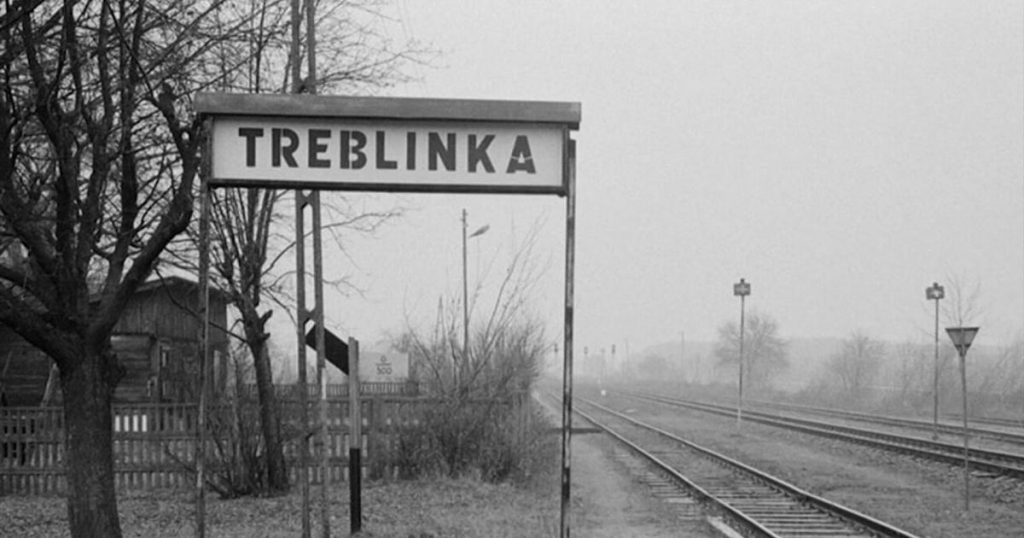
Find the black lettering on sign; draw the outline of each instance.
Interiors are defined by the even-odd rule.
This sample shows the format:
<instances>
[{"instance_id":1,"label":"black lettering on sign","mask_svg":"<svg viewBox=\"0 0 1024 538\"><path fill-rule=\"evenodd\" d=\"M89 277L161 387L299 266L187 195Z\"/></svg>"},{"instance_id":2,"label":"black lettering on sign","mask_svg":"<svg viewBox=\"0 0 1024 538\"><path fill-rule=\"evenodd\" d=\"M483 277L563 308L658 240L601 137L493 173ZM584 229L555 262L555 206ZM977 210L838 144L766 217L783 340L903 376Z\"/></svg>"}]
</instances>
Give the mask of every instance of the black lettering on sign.
<instances>
[{"instance_id":1,"label":"black lettering on sign","mask_svg":"<svg viewBox=\"0 0 1024 538\"><path fill-rule=\"evenodd\" d=\"M277 167L281 167L282 157L288 166L294 168L298 166L294 156L299 144L299 138L297 134L290 129L282 128L274 128L272 131L272 166ZM287 145L282 144L283 138L287 139Z\"/></svg>"},{"instance_id":2,"label":"black lettering on sign","mask_svg":"<svg viewBox=\"0 0 1024 538\"><path fill-rule=\"evenodd\" d=\"M341 130L341 156L340 167L344 169L361 169L367 164L367 159L364 151L367 141L366 135L359 131L355 131ZM356 156L354 160L349 160L352 155Z\"/></svg>"},{"instance_id":3,"label":"black lettering on sign","mask_svg":"<svg viewBox=\"0 0 1024 538\"><path fill-rule=\"evenodd\" d=\"M446 133L446 143L442 143L440 134L435 132L430 132L428 140L428 169L432 171L437 170L437 161L439 156L445 168L450 171L455 171L456 149L456 133Z\"/></svg>"},{"instance_id":4,"label":"black lettering on sign","mask_svg":"<svg viewBox=\"0 0 1024 538\"><path fill-rule=\"evenodd\" d=\"M406 153L406 170L415 170L416 154L416 142L417 138L415 132L407 132L406 136L407 140Z\"/></svg>"},{"instance_id":5,"label":"black lettering on sign","mask_svg":"<svg viewBox=\"0 0 1024 538\"><path fill-rule=\"evenodd\" d=\"M393 160L387 160L385 153L385 131L376 131L376 168L379 170L390 170L397 169L397 162Z\"/></svg>"},{"instance_id":6,"label":"black lettering on sign","mask_svg":"<svg viewBox=\"0 0 1024 538\"><path fill-rule=\"evenodd\" d=\"M472 174L482 173L493 174L496 168L491 149L498 138L498 134L433 131L426 132L406 131L404 152L397 140L392 140L389 152L387 138L403 136L401 132L390 132L383 129L368 131L349 129L339 129L338 165L334 165L333 130L325 128L304 128L299 131L285 127L239 127L237 133L244 140L245 166L251 168L259 166L257 154L270 150L270 163L272 167L327 169L333 166L343 169L361 170L367 167L382 171L403 169L414 172L423 163L429 171L459 172L458 165L464 163L466 167L462 172ZM528 134L515 135L505 170L506 174L526 173L537 174ZM427 155L424 163L417 161L423 136ZM268 128L270 132L270 148L260 144ZM304 162L300 165L296 156L303 144ZM465 152L464 162L458 160L459 152ZM300 132L308 138L303 141Z\"/></svg>"},{"instance_id":7,"label":"black lettering on sign","mask_svg":"<svg viewBox=\"0 0 1024 538\"><path fill-rule=\"evenodd\" d=\"M327 144L319 142L322 139L330 139L331 135L331 131L326 129L309 129L308 134L309 138L308 157L308 166L311 168L326 168L330 167L330 160L320 158L321 154L325 153L328 148Z\"/></svg>"},{"instance_id":8,"label":"black lettering on sign","mask_svg":"<svg viewBox=\"0 0 1024 538\"><path fill-rule=\"evenodd\" d=\"M515 140L511 156L510 157L506 173L512 174L520 171L524 171L530 174L535 174L536 172L528 139L525 135L518 135Z\"/></svg>"},{"instance_id":9,"label":"black lettering on sign","mask_svg":"<svg viewBox=\"0 0 1024 538\"><path fill-rule=\"evenodd\" d=\"M468 172L476 172L478 164L482 164L485 170L489 173L493 173L494 169L487 151L489 146L493 141L496 136L492 134L486 135L478 146L477 141L477 135L471 133L468 137L468 146L467 150L468 158Z\"/></svg>"},{"instance_id":10,"label":"black lettering on sign","mask_svg":"<svg viewBox=\"0 0 1024 538\"><path fill-rule=\"evenodd\" d=\"M239 128L239 136L246 138L246 167L255 167L256 139L264 136L264 130L261 128L243 128Z\"/></svg>"}]
</instances>

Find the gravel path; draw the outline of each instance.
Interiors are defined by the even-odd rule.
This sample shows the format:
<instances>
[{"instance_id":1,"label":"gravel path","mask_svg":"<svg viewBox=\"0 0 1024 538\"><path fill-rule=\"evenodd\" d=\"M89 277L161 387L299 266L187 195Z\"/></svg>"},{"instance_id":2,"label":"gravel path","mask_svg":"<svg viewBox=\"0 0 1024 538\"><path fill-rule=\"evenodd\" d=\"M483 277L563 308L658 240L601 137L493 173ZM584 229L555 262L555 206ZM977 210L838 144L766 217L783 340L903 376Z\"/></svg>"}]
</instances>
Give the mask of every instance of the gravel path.
<instances>
[{"instance_id":1,"label":"gravel path","mask_svg":"<svg viewBox=\"0 0 1024 538\"><path fill-rule=\"evenodd\" d=\"M705 537L718 536L703 519L695 521L683 517L678 506L661 500L615 456L616 448L611 440L599 433L573 436L572 474L573 496L579 513L575 519L571 535L600 538L631 537L667 538L672 537Z\"/></svg>"}]
</instances>

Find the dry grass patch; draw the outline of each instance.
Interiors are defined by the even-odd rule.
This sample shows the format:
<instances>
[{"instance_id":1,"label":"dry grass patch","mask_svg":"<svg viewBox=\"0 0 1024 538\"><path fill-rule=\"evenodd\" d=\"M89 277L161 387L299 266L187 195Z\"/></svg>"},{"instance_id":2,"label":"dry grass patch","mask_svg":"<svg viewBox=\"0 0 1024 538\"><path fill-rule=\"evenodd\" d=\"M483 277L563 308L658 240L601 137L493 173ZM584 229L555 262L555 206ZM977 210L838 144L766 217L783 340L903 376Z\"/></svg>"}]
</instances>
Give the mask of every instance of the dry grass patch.
<instances>
[{"instance_id":1,"label":"dry grass patch","mask_svg":"<svg viewBox=\"0 0 1024 538\"><path fill-rule=\"evenodd\" d=\"M363 492L363 537L529 537L558 535L558 498L532 487L522 488L467 479L458 480L443 479L369 484ZM301 530L301 496L294 492L286 496L271 498L246 498L230 500L207 499L207 536L222 538L295 537ZM135 493L123 495L119 503L123 531L126 537L155 538L194 536L194 506L190 494L171 491L155 491L143 494ZM0 503L0 537L68 537L65 501L59 498L29 497L4 497ZM330 489L329 510L332 536L349 536L347 484L340 484ZM312 492L314 536L320 532L320 487L314 487Z\"/></svg>"}]
</instances>

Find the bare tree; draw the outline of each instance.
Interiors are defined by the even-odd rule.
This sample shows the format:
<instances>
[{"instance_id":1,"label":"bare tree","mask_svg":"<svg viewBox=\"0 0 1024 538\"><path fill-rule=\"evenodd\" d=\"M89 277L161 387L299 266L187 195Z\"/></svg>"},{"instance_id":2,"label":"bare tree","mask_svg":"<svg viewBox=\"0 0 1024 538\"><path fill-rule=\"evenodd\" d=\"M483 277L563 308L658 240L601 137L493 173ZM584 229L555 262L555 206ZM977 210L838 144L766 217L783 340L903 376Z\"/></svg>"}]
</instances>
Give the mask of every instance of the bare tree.
<instances>
[{"instance_id":1,"label":"bare tree","mask_svg":"<svg viewBox=\"0 0 1024 538\"><path fill-rule=\"evenodd\" d=\"M871 338L862 332L856 331L841 343L840 350L829 359L829 371L835 375L841 388L847 395L858 396L873 382L879 371L886 350L883 342Z\"/></svg>"},{"instance_id":2,"label":"bare tree","mask_svg":"<svg viewBox=\"0 0 1024 538\"><path fill-rule=\"evenodd\" d=\"M743 338L744 373L752 388L765 388L774 376L788 368L788 343L778 335L778 322L769 315L754 311L747 315ZM738 322L730 321L718 327L718 337L714 352L719 365L738 365L740 353L740 332Z\"/></svg>"},{"instance_id":3,"label":"bare tree","mask_svg":"<svg viewBox=\"0 0 1024 538\"><path fill-rule=\"evenodd\" d=\"M947 275L946 296L941 305L942 316L947 326L964 326L981 324L984 308L982 302L981 286L979 282L971 280L965 277L953 274Z\"/></svg>"},{"instance_id":4,"label":"bare tree","mask_svg":"<svg viewBox=\"0 0 1024 538\"><path fill-rule=\"evenodd\" d=\"M893 362L891 370L886 374L895 384L899 400L903 404L924 402L932 389L933 356L931 347L907 341L895 345L891 351Z\"/></svg>"},{"instance_id":5,"label":"bare tree","mask_svg":"<svg viewBox=\"0 0 1024 538\"><path fill-rule=\"evenodd\" d=\"M242 332L238 337L245 341L253 360L267 470L267 487L274 492L289 488L270 357L265 343L270 336L266 326L273 312L266 303L290 306L292 297L282 277L291 274L279 266L294 245L290 224L291 209L285 198L287 191L268 189L222 189L212 193L212 252L215 284L225 291L238 313ZM412 40L395 44L381 30L379 22L385 18L379 1L357 0L317 8L318 91L365 92L407 80L404 70L410 63L425 63L432 53ZM307 91L304 80L292 80L292 66L303 58L291 56L290 27L290 0L251 0L227 5L216 21L226 31L242 20L247 22L244 32L211 48L220 68L209 81L220 91L242 91L248 93ZM325 197L325 229L342 249L342 231L372 232L384 221L401 213L393 209L374 211L350 204L344 197ZM195 272L198 230L193 226L187 240L173 246L171 254L175 264ZM339 277L330 283L344 289L345 279Z\"/></svg>"},{"instance_id":6,"label":"bare tree","mask_svg":"<svg viewBox=\"0 0 1024 538\"><path fill-rule=\"evenodd\" d=\"M432 414L434 427L429 434L439 448L445 471L456 476L472 464L486 465L487 454L480 452L491 439L497 411L505 408L510 401L521 403L539 374L544 357L551 346L542 325L529 309L542 270L533 251L539 227L535 226L514 253L485 316L478 321L474 316L477 304L471 311L470 353L461 348L462 304L458 297L439 300L436 320L427 333L414 329L411 320L395 344L399 350L410 354L413 369L427 391L438 398L438 405ZM478 283L476 297L484 283Z\"/></svg>"},{"instance_id":7,"label":"bare tree","mask_svg":"<svg viewBox=\"0 0 1024 538\"><path fill-rule=\"evenodd\" d=\"M65 408L69 517L72 536L120 536L113 477L113 458L110 411L113 392L124 372L110 346L110 334L129 298L154 269L163 250L189 225L203 135L188 106L192 92L215 89L261 86L266 72L277 70L282 89L288 86L287 54L270 54L283 49L283 10L271 11L285 2L103 0L87 2L8 1L0 23L0 199L0 321L50 356L59 369ZM322 11L321 25L337 22L321 45L334 42L345 61L328 63L318 82L328 87L356 87L372 79L378 87L402 80L396 66L409 51L401 46L396 53L384 35L372 22L376 1L339 3Z\"/></svg>"},{"instance_id":8,"label":"bare tree","mask_svg":"<svg viewBox=\"0 0 1024 538\"><path fill-rule=\"evenodd\" d=\"M503 369L496 356L510 344L509 331L514 327L520 327L535 337L538 343L543 340L538 334L529 309L535 288L543 269L534 252L540 227L538 223L528 233L509 261L492 302L488 303L485 317L478 322L478 298L486 280L482 278L473 291L469 309L470 327L469 349L463 349L461 334L462 328L462 304L458 297L439 298L436 317L428 335L414 329L412 321L407 318L407 326L401 339L406 347L420 358L419 369L423 380L437 393L463 398L484 395L489 391L503 390L516 375L502 377L498 387L493 384L495 373L514 374ZM538 365L531 365L529 372Z\"/></svg>"},{"instance_id":9,"label":"bare tree","mask_svg":"<svg viewBox=\"0 0 1024 538\"><path fill-rule=\"evenodd\" d=\"M989 394L997 397L1001 408L1015 412L1020 412L1022 403L1021 398L1024 387L1024 346L1024 340L1018 338L1013 342L998 349L995 355L984 361L979 362L974 369L976 381L975 385L979 394Z\"/></svg>"},{"instance_id":10,"label":"bare tree","mask_svg":"<svg viewBox=\"0 0 1024 538\"><path fill-rule=\"evenodd\" d=\"M114 485L111 411L112 395L125 372L111 348L111 333L130 297L149 276L163 249L190 223L202 138L199 124L191 116L179 89L192 83L191 76L206 69L210 44L219 38L207 22L220 3L122 1L117 2L17 2L0 17L0 78L0 229L8 255L0 259L0 321L50 357L59 369L64 410L69 522L72 536L121 536Z\"/></svg>"}]
</instances>

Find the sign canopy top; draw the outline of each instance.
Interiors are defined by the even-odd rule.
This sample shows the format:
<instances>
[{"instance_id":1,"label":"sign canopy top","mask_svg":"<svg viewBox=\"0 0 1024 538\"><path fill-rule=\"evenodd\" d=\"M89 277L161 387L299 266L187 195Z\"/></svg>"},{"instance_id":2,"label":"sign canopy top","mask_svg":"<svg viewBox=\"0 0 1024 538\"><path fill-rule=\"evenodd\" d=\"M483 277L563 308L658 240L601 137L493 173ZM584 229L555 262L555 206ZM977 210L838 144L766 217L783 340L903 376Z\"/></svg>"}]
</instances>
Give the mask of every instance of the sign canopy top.
<instances>
[{"instance_id":1,"label":"sign canopy top","mask_svg":"<svg viewBox=\"0 0 1024 538\"><path fill-rule=\"evenodd\" d=\"M581 108L578 102L510 101L324 96L285 94L225 94L199 93L194 102L195 111L208 120L210 141L208 151L210 186L236 186L408 192L458 192L550 194L565 195L571 163L568 132L579 129Z\"/></svg>"},{"instance_id":2,"label":"sign canopy top","mask_svg":"<svg viewBox=\"0 0 1024 538\"><path fill-rule=\"evenodd\" d=\"M581 106L579 102L477 100L469 99L436 99L332 96L293 94L254 94L198 93L194 101L195 112L204 115L313 117L332 118L431 121L475 121L505 123L549 123L563 125L572 130L578 130L581 118Z\"/></svg>"}]
</instances>

